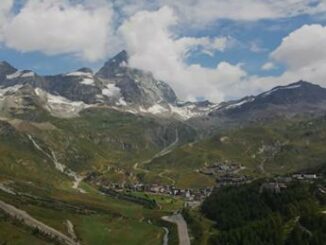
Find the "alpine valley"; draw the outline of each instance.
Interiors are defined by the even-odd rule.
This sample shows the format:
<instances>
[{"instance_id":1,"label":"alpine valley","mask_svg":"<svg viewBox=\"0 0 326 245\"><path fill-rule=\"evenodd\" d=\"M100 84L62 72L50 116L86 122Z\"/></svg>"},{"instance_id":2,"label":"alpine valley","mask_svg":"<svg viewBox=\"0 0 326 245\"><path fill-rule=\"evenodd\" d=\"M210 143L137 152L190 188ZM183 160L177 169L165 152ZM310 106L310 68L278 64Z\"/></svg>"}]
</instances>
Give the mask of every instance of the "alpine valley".
<instances>
[{"instance_id":1,"label":"alpine valley","mask_svg":"<svg viewBox=\"0 0 326 245\"><path fill-rule=\"evenodd\" d=\"M193 244L282 244L301 232L318 238L312 227L308 233L299 224L299 207L290 215L286 213L281 218L268 215L280 207L282 216L286 207L281 206L292 201L285 196L294 192L303 200L293 183L284 192L284 201L276 208L267 206L260 212L285 229L282 242L240 243L229 238L236 230L244 238L246 233L243 227L210 210L218 210L236 215L238 209L233 206L228 209L219 203L230 203L229 195L241 202L248 202L246 193L253 193L252 189L268 189L277 177L280 183L286 178L312 178L316 175L324 176L326 165L326 89L306 81L298 81L285 86L279 86L258 95L216 104L209 101L191 102L179 100L172 88L166 82L155 79L151 73L130 67L127 52L123 51L107 61L96 73L86 67L69 73L50 76L42 76L31 70L18 70L5 61L0 63L0 205L5 212L0 214L0 244L162 244L162 240L170 244L178 244L177 227L171 223L160 218L187 207L183 212ZM238 196L231 187L247 184ZM253 196L251 200L263 202L270 198ZM314 191L306 190L311 202L315 201ZM320 193L325 190L322 182L315 186ZM255 221L268 222L258 215ZM198 212L198 206L204 201L202 210ZM249 216L236 218L246 221ZM221 237L217 230L223 231ZM223 186L231 189L227 192Z\"/></svg>"}]
</instances>

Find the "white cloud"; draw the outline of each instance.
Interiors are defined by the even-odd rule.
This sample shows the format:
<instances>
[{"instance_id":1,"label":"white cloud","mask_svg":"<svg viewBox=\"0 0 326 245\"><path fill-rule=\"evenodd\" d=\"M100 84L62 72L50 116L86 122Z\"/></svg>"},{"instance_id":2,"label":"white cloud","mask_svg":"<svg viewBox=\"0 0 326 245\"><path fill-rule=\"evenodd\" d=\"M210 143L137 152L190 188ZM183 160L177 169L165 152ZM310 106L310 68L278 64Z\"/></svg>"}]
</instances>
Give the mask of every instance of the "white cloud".
<instances>
[{"instance_id":1,"label":"white cloud","mask_svg":"<svg viewBox=\"0 0 326 245\"><path fill-rule=\"evenodd\" d=\"M268 62L266 63L263 65L262 65L261 69L265 71L267 71L272 70L276 68L274 63L272 62Z\"/></svg>"},{"instance_id":2,"label":"white cloud","mask_svg":"<svg viewBox=\"0 0 326 245\"><path fill-rule=\"evenodd\" d=\"M271 58L277 62L286 65L287 67L286 71L279 76L260 77L254 76L249 79L246 91L250 91L255 94L279 85L284 85L301 80L312 82L320 85L326 87L326 52L325 48L326 40L326 26L318 25L305 25L294 31L284 38L279 46L271 54Z\"/></svg>"},{"instance_id":3,"label":"white cloud","mask_svg":"<svg viewBox=\"0 0 326 245\"><path fill-rule=\"evenodd\" d=\"M2 35L1 34L3 29L6 22L9 17L11 8L12 8L13 2L13 0L3 0L1 1L0 2L0 40L2 39Z\"/></svg>"},{"instance_id":4,"label":"white cloud","mask_svg":"<svg viewBox=\"0 0 326 245\"><path fill-rule=\"evenodd\" d=\"M194 100L198 96L205 95L206 98L216 101L223 100L228 85L242 80L246 76L246 72L242 69L240 64L236 65L232 65L226 62L222 62L214 69L205 68L198 64L194 65L188 65L185 61L188 52L195 47L205 45L214 50L218 49L223 51L225 44L218 39L184 37L180 38L175 38L171 29L176 24L178 20L173 10L168 7L164 7L156 11L140 11L122 24L118 31L125 41L130 55L130 65L135 67L153 72L156 78L168 81L182 99L190 99Z\"/></svg>"},{"instance_id":5,"label":"white cloud","mask_svg":"<svg viewBox=\"0 0 326 245\"><path fill-rule=\"evenodd\" d=\"M38 51L51 55L69 53L73 54L90 61L95 61L106 56L111 44L109 41L111 29L111 21L113 14L109 5L103 3L98 5L76 4L63 0L49 0L45 1L39 0L29 0L18 14L8 19L2 32L3 40L7 46L23 52Z\"/></svg>"},{"instance_id":6,"label":"white cloud","mask_svg":"<svg viewBox=\"0 0 326 245\"><path fill-rule=\"evenodd\" d=\"M286 64L290 70L296 70L308 66L312 66L321 62L326 61L326 28L321 25L314 24L316 25L305 25L291 33L286 37L283 40L281 44L270 56L275 60Z\"/></svg>"},{"instance_id":7,"label":"white cloud","mask_svg":"<svg viewBox=\"0 0 326 245\"><path fill-rule=\"evenodd\" d=\"M326 41L326 26L319 25L315 24L316 25L305 25L289 34L287 37L285 37L279 47L271 53L271 58L278 62L286 65L287 69L281 76L277 78L278 82L283 84L292 81L304 80L316 83L326 87L326 51L325 47Z\"/></svg>"},{"instance_id":8,"label":"white cloud","mask_svg":"<svg viewBox=\"0 0 326 245\"><path fill-rule=\"evenodd\" d=\"M244 69L241 64L231 64L227 62L221 62L213 68L207 68L197 64L188 65L185 60L194 51L212 55L216 53L225 51L233 42L232 37L189 37L181 35L179 30L184 28L193 30L206 28L210 24L221 19L229 19L239 21L254 21L262 19L272 19L307 14L313 15L326 13L326 2L315 0L248 0L244 1L234 0L136 0L117 0L113 1L101 0L92 1L88 0L26 0L26 4L15 14L9 12L14 0L0 0L0 41L9 47L24 52L39 51L49 55L64 54L71 54L90 61L95 61L102 59L115 52L122 46L126 46L131 56L130 62L132 66L151 71L158 78L169 82L182 99L192 99L203 96L216 102L227 98L241 96L267 89L273 86L303 79L326 84L326 50L324 46L326 42L325 26L317 25L304 26L288 35L271 55L271 61L262 66L262 70L268 70L273 69L274 64L281 63L288 67L287 71L279 77L265 77L249 76ZM249 48L254 52L263 52L268 50L261 47L260 42L253 42Z\"/></svg>"},{"instance_id":9,"label":"white cloud","mask_svg":"<svg viewBox=\"0 0 326 245\"><path fill-rule=\"evenodd\" d=\"M168 6L174 9L179 17L181 22L189 24L193 26L201 27L220 19L229 19L243 21L255 21L261 19L271 19L295 16L303 14L310 14L325 13L326 9L326 3L322 0L248 0L244 1L234 0L163 0L154 0L150 1L144 0L139 0L135 1L131 0L116 0L114 3L125 15L130 16L141 10L154 10L163 6Z\"/></svg>"}]
</instances>

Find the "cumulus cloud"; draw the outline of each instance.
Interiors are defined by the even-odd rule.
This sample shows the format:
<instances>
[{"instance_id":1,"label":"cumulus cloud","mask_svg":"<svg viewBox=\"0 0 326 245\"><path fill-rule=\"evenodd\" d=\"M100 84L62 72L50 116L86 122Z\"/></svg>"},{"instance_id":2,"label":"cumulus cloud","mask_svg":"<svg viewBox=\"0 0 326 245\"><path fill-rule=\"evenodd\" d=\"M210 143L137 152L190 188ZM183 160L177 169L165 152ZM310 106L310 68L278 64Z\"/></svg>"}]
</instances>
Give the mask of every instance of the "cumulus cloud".
<instances>
[{"instance_id":1,"label":"cumulus cloud","mask_svg":"<svg viewBox=\"0 0 326 245\"><path fill-rule=\"evenodd\" d=\"M326 51L325 47L326 43L326 27L320 25L314 24L316 25L305 25L291 33L283 39L281 45L270 55L273 59L279 62L285 63L291 70L296 70L304 67L311 66L317 63L324 62L326 61Z\"/></svg>"},{"instance_id":2,"label":"cumulus cloud","mask_svg":"<svg viewBox=\"0 0 326 245\"><path fill-rule=\"evenodd\" d=\"M113 14L109 5L103 3L99 5L74 4L68 1L62 0L49 0L45 1L39 0L29 0L17 15L13 16L7 20L2 32L3 40L8 47L24 52L36 51L40 51L46 54L51 55L68 53L73 54L90 61L95 61L106 56L111 44L109 40L111 32L111 22Z\"/></svg>"},{"instance_id":3,"label":"cumulus cloud","mask_svg":"<svg viewBox=\"0 0 326 245\"><path fill-rule=\"evenodd\" d=\"M1 42L2 36L1 34L6 22L10 15L10 11L13 5L13 0L4 0L0 1L0 40Z\"/></svg>"},{"instance_id":4,"label":"cumulus cloud","mask_svg":"<svg viewBox=\"0 0 326 245\"><path fill-rule=\"evenodd\" d=\"M200 38L188 37L176 38L170 29L177 23L178 19L173 10L169 7L164 7L156 11L140 11L122 24L118 31L125 41L128 50L130 54L130 65L142 69L151 71L156 78L167 81L171 84L181 98L194 100L198 96L205 95L206 98L216 101L223 100L225 95L225 86L241 81L246 75L240 64L232 65L226 62L222 62L217 65L215 69L205 68L198 64L188 65L185 61L188 52L195 47L200 46L204 46L213 50L223 50L225 47L225 39L211 39L207 37ZM204 48L203 52L208 52Z\"/></svg>"},{"instance_id":5,"label":"cumulus cloud","mask_svg":"<svg viewBox=\"0 0 326 245\"><path fill-rule=\"evenodd\" d=\"M293 81L301 79L317 83L326 86L326 52L325 48L326 38L326 26L315 24L313 25L305 25L289 34L288 36L283 39L279 47L271 53L271 58L278 62L287 66L287 70L277 79L283 83L287 81Z\"/></svg>"}]
</instances>

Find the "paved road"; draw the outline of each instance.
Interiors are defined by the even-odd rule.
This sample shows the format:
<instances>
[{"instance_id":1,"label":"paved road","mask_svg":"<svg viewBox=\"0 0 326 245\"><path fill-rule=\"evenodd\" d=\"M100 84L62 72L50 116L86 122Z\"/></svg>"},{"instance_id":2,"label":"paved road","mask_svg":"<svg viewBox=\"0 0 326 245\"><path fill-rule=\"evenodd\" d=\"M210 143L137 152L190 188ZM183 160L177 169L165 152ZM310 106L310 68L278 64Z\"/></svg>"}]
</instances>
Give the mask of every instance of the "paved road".
<instances>
[{"instance_id":1,"label":"paved road","mask_svg":"<svg viewBox=\"0 0 326 245\"><path fill-rule=\"evenodd\" d=\"M187 226L187 224L181 214L175 214L171 216L165 216L161 218L164 220L173 223L177 224L179 241L179 245L190 245L190 241Z\"/></svg>"},{"instance_id":2,"label":"paved road","mask_svg":"<svg viewBox=\"0 0 326 245\"><path fill-rule=\"evenodd\" d=\"M58 231L37 220L31 216L26 212L15 207L0 200L0 209L1 209L6 213L12 217L20 221L33 228L37 228L41 233L46 235L60 242L60 244L73 245L79 245L79 242L74 241L73 239Z\"/></svg>"}]
</instances>

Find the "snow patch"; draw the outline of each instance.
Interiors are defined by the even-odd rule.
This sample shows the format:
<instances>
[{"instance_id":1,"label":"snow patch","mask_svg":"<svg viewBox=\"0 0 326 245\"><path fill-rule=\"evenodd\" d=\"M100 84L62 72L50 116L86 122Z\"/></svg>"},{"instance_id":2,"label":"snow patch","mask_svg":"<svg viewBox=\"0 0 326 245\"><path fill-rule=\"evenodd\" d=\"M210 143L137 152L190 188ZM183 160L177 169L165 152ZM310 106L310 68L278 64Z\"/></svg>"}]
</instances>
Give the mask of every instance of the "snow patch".
<instances>
[{"instance_id":1,"label":"snow patch","mask_svg":"<svg viewBox=\"0 0 326 245\"><path fill-rule=\"evenodd\" d=\"M105 88L103 89L102 90L102 95L104 95L108 97L119 97L120 95L120 88L116 87L115 84L107 84Z\"/></svg>"},{"instance_id":2,"label":"snow patch","mask_svg":"<svg viewBox=\"0 0 326 245\"><path fill-rule=\"evenodd\" d=\"M169 112L169 109L166 108L158 104L156 104L150 107L146 110L149 113L156 114L160 114L164 113Z\"/></svg>"},{"instance_id":3,"label":"snow patch","mask_svg":"<svg viewBox=\"0 0 326 245\"><path fill-rule=\"evenodd\" d=\"M121 106L127 106L127 102L123 99L125 98L120 97L122 98L119 98L119 100L116 104L116 105Z\"/></svg>"},{"instance_id":4,"label":"snow patch","mask_svg":"<svg viewBox=\"0 0 326 245\"><path fill-rule=\"evenodd\" d=\"M21 76L21 71L15 71L17 72L7 75L6 76L7 79L13 79L17 78Z\"/></svg>"},{"instance_id":5,"label":"snow patch","mask_svg":"<svg viewBox=\"0 0 326 245\"><path fill-rule=\"evenodd\" d=\"M82 77L84 77L93 78L93 74L88 72L77 71L75 72L67 73L66 76Z\"/></svg>"},{"instance_id":6,"label":"snow patch","mask_svg":"<svg viewBox=\"0 0 326 245\"><path fill-rule=\"evenodd\" d=\"M39 88L35 88L35 93L40 97L46 101L45 109L46 109L54 116L66 118L76 117L79 116L79 112L84 109L90 107L90 105L83 103L85 102L79 101L71 101L64 97L56 95L51 94Z\"/></svg>"},{"instance_id":7,"label":"snow patch","mask_svg":"<svg viewBox=\"0 0 326 245\"><path fill-rule=\"evenodd\" d=\"M265 97L279 90L293 89L298 88L302 86L301 84L294 84L296 85L291 85L282 87L278 87L266 92L261 95L264 97Z\"/></svg>"},{"instance_id":8,"label":"snow patch","mask_svg":"<svg viewBox=\"0 0 326 245\"><path fill-rule=\"evenodd\" d=\"M88 72L77 71L75 72L68 73L64 76L73 77L79 77L83 79L80 82L81 84L94 86L95 85L95 81L92 73Z\"/></svg>"},{"instance_id":9,"label":"snow patch","mask_svg":"<svg viewBox=\"0 0 326 245\"><path fill-rule=\"evenodd\" d=\"M25 72L20 76L24 78L29 77L34 77L35 75L35 73L33 72Z\"/></svg>"},{"instance_id":10,"label":"snow patch","mask_svg":"<svg viewBox=\"0 0 326 245\"><path fill-rule=\"evenodd\" d=\"M24 86L19 84L17 85L16 85L4 88L0 88L0 96L4 96L5 94L9 92L10 93L14 93L18 91L19 89L23 87Z\"/></svg>"},{"instance_id":11,"label":"snow patch","mask_svg":"<svg viewBox=\"0 0 326 245\"><path fill-rule=\"evenodd\" d=\"M119 67L127 67L128 65L126 61L122 61L119 65Z\"/></svg>"},{"instance_id":12,"label":"snow patch","mask_svg":"<svg viewBox=\"0 0 326 245\"><path fill-rule=\"evenodd\" d=\"M95 85L95 82L93 78L85 78L79 83L86 85Z\"/></svg>"},{"instance_id":13,"label":"snow patch","mask_svg":"<svg viewBox=\"0 0 326 245\"><path fill-rule=\"evenodd\" d=\"M182 118L180 119L186 120L190 118L199 116L201 114L195 112L190 108L186 106L187 107L178 107L170 105L171 112L175 114L176 114Z\"/></svg>"},{"instance_id":14,"label":"snow patch","mask_svg":"<svg viewBox=\"0 0 326 245\"><path fill-rule=\"evenodd\" d=\"M223 108L224 109L231 109L239 107L247 103L251 102L255 100L254 98L247 98L249 99L245 99L233 104L231 104Z\"/></svg>"},{"instance_id":15,"label":"snow patch","mask_svg":"<svg viewBox=\"0 0 326 245\"><path fill-rule=\"evenodd\" d=\"M34 77L35 75L35 73L31 71L17 71L11 74L7 75L6 74L6 78L10 80L22 77L23 78L30 77Z\"/></svg>"}]
</instances>

